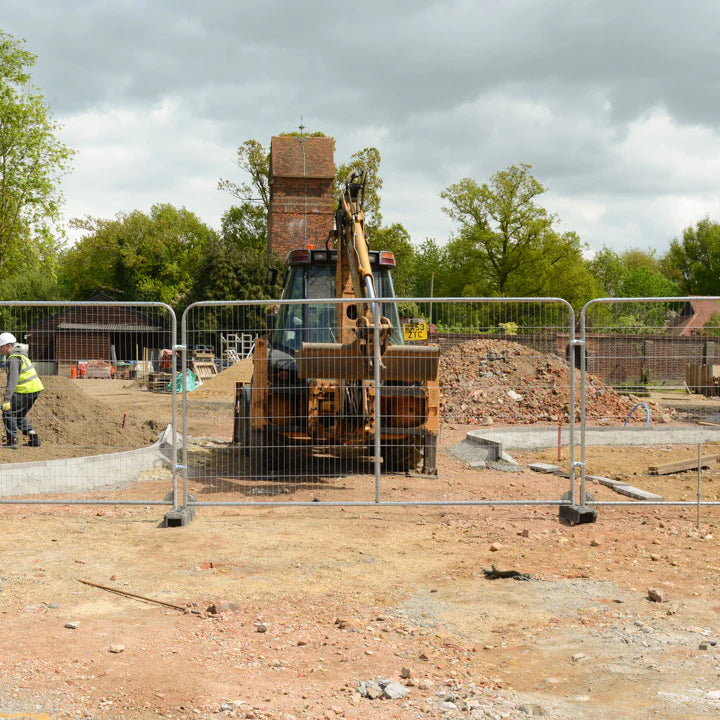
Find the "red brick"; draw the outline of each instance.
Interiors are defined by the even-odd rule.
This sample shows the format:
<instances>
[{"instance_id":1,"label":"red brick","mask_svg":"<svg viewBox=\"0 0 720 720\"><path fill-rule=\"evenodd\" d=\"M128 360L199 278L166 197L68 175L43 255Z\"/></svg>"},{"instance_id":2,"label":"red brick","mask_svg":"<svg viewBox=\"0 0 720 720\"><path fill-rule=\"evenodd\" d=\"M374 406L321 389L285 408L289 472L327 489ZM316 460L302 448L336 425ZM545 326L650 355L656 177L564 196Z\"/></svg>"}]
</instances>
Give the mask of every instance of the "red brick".
<instances>
[{"instance_id":1,"label":"red brick","mask_svg":"<svg viewBox=\"0 0 720 720\"><path fill-rule=\"evenodd\" d=\"M270 210L268 216L268 253L284 254L290 250L309 244L322 247L334 225L334 207L332 188L335 171L332 138L319 138L287 136L278 136L271 139L270 172Z\"/></svg>"}]
</instances>

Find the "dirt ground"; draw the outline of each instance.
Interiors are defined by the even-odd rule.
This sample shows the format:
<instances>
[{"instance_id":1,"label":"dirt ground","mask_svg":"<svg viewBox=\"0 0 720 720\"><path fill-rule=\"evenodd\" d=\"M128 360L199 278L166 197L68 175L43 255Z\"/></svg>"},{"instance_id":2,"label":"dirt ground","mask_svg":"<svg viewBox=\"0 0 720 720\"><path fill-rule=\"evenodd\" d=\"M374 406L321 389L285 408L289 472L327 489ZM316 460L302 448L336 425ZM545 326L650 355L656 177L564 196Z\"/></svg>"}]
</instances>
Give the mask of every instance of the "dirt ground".
<instances>
[{"instance_id":1,"label":"dirt ground","mask_svg":"<svg viewBox=\"0 0 720 720\"><path fill-rule=\"evenodd\" d=\"M597 523L575 526L559 524L557 506L199 507L192 523L182 528L160 528L164 507L1 504L0 567L0 718L223 718L529 718L715 718L720 711L719 507L702 508L699 530L695 507L602 506ZM557 462L557 448L513 454L523 471L473 470L449 453L467 429L455 424L443 429L438 479L384 476L386 498L560 498L568 480L527 470L529 461ZM648 465L695 457L696 447L589 448L589 472L618 478L671 499L695 500L697 472L658 477L646 474ZM85 394L112 409L111 416L161 424L170 420L170 396L148 394L116 381L86 381ZM192 435L229 440L233 424L228 401L209 396L196 398L189 414ZM163 495L169 477L157 472L131 490L138 498ZM718 464L703 472L703 499L720 500ZM338 488L372 492L366 477L349 475L334 482ZM488 579L483 571L492 567L529 574L530 580ZM201 500L225 498L196 478L189 489ZM594 483L588 488L597 500L628 500ZM404 697L371 699L378 682ZM300 489L287 499L312 499L318 488ZM22 448L11 457L29 459L34 448Z\"/></svg>"}]
</instances>

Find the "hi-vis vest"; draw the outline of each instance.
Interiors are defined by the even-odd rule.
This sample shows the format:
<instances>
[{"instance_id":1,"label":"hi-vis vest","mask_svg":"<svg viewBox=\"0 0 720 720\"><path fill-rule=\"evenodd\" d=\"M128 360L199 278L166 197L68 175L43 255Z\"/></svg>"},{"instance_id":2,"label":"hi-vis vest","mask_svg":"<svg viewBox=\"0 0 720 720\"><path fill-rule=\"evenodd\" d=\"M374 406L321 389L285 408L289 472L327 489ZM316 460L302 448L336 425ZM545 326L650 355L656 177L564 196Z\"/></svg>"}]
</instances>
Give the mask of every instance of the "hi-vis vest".
<instances>
[{"instance_id":1,"label":"hi-vis vest","mask_svg":"<svg viewBox=\"0 0 720 720\"><path fill-rule=\"evenodd\" d=\"M42 391L44 387L38 376L36 371L30 360L27 356L17 353L12 353L7 356L8 362L11 357L18 357L21 362L21 368L15 392L19 394L25 394L34 393Z\"/></svg>"}]
</instances>

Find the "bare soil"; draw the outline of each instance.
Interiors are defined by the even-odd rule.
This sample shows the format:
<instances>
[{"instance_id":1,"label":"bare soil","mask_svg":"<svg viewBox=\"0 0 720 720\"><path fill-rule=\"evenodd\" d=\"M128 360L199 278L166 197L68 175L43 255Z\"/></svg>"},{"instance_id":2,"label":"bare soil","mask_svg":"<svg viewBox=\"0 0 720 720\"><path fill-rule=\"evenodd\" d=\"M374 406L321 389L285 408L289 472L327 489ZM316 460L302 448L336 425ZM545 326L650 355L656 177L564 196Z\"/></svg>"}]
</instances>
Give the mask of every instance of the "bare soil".
<instances>
[{"instance_id":1,"label":"bare soil","mask_svg":"<svg viewBox=\"0 0 720 720\"><path fill-rule=\"evenodd\" d=\"M43 718L324 718L528 718L715 718L720 710L719 508L702 508L699 529L695 507L603 506L596 524L570 526L559 523L557 507L545 505L484 506L200 507L187 527L161 528L162 506L0 505L0 616L0 717ZM384 497L391 499L559 499L568 480L527 470L527 462L557 460L557 448L513 454L524 468L518 473L471 469L448 453L472 425L453 423L443 428L438 478L384 476ZM676 499L695 500L697 472L664 477L647 475L648 465L695 457L696 447L588 448L588 469ZM140 433L147 422L161 425L171 417L170 396L143 392L126 382L97 380L75 383L76 403L100 410L88 421L117 423L124 415ZM190 434L227 442L232 432L232 404L207 396L188 401ZM408 692L400 699L367 699L358 692L361 683L382 678L399 682ZM123 499L160 497L168 489L169 473L158 470L137 483ZM333 480L333 497L373 496L368 477L349 475ZM197 477L189 490L201 500L238 499L230 485L217 489ZM720 499L718 465L703 471L703 499ZM494 567L530 574L532 580L487 579L484 570ZM588 486L596 500L627 500L601 485ZM312 500L319 488L299 485L287 499ZM54 444L22 449L9 457L29 459ZM42 397L33 418L41 425ZM650 601L650 588L665 602Z\"/></svg>"}]
</instances>

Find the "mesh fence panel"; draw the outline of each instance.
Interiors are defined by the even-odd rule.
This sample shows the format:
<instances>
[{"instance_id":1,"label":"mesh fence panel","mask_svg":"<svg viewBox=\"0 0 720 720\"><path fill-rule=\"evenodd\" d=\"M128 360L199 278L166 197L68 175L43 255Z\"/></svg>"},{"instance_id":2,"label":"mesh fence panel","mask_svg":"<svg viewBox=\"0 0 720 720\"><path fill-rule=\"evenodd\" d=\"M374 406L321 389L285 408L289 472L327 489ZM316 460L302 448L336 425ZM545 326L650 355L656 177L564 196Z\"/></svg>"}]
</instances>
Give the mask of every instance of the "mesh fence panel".
<instances>
[{"instance_id":1,"label":"mesh fence panel","mask_svg":"<svg viewBox=\"0 0 720 720\"><path fill-rule=\"evenodd\" d=\"M173 420L176 395L172 385L172 350L176 332L175 314L168 306L158 303L35 303L0 302L0 330L12 333L20 344L19 352L28 355L44 386L26 415L27 395L15 392L10 412L3 412L3 443L0 447L0 502L173 503L175 452L172 432L164 432ZM5 390L12 358L1 358L0 384ZM143 410L135 410L140 392L148 397ZM123 408L122 396L131 394L134 399ZM154 395L155 388L165 391Z\"/></svg>"},{"instance_id":2,"label":"mesh fence panel","mask_svg":"<svg viewBox=\"0 0 720 720\"><path fill-rule=\"evenodd\" d=\"M715 488L718 472L716 457L720 455L720 297L667 297L663 298L627 298L594 300L586 305L580 316L580 331L584 354L576 359L586 367L582 375L580 448L582 459L581 495L587 475L594 482L607 483L621 494L615 499L595 504L619 504L644 502L654 504L716 504L720 498ZM603 443L602 426L615 426L624 430L612 442L618 444L618 452L628 452L622 446L642 445L656 455L643 474L627 491L627 477L595 478L596 469L594 446ZM616 392L614 403L602 403L602 412L597 412L598 399L609 393L608 387Z\"/></svg>"},{"instance_id":3,"label":"mesh fence panel","mask_svg":"<svg viewBox=\"0 0 720 720\"><path fill-rule=\"evenodd\" d=\"M187 436L183 458L191 501L202 503L287 502L478 502L487 500L479 473L476 485L458 481L453 474L467 466L463 448L453 455L451 446L463 442L467 429L482 431L498 424L569 426L573 375L566 360L573 325L571 307L559 300L518 299L512 300L423 299L379 301L378 321L356 331L355 318L364 316L356 301L282 301L273 306L257 302L201 303L190 306L182 318L182 337L190 383L202 380L202 385L183 394L183 415ZM225 419L203 429L202 417L211 413ZM546 499L559 500L553 488ZM214 366L202 358L218 357Z\"/></svg>"},{"instance_id":4,"label":"mesh fence panel","mask_svg":"<svg viewBox=\"0 0 720 720\"><path fill-rule=\"evenodd\" d=\"M634 298L591 301L583 311L586 372L621 393L629 395L641 402L652 393L653 406L648 411L655 421L679 420L691 422L698 419L720 419L717 399L720 395L720 316L715 309L720 308L720 298ZM645 407L639 407L633 414L631 422L646 421L649 413ZM625 420L626 406L619 408L612 421Z\"/></svg>"}]
</instances>

